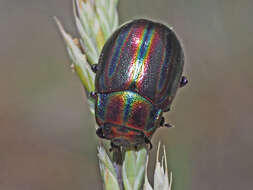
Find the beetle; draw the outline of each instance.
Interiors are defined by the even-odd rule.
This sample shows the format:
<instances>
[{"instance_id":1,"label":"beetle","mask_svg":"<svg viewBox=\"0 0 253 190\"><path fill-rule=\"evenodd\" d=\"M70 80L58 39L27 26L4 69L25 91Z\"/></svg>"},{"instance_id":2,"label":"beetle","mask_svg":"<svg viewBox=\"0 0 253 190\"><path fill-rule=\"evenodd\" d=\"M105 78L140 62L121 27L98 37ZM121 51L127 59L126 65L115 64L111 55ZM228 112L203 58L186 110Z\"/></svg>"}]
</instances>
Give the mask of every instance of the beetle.
<instances>
[{"instance_id":1,"label":"beetle","mask_svg":"<svg viewBox=\"0 0 253 190\"><path fill-rule=\"evenodd\" d=\"M179 87L186 85L188 81L186 77L182 76L184 61L184 54L182 46L175 32L170 28L163 24L145 19L138 19L129 22L123 25L116 30L106 42L101 52L99 59L98 64L90 66L96 74L95 83L95 92L90 94L95 100L95 113L96 121L99 127L95 133L101 138L111 140L111 146L116 147L125 146L123 147L133 146L137 147L138 145L149 144L152 149L151 138L157 128L164 126L170 127L171 125L164 123L163 112L169 111L173 100Z\"/></svg>"}]
</instances>

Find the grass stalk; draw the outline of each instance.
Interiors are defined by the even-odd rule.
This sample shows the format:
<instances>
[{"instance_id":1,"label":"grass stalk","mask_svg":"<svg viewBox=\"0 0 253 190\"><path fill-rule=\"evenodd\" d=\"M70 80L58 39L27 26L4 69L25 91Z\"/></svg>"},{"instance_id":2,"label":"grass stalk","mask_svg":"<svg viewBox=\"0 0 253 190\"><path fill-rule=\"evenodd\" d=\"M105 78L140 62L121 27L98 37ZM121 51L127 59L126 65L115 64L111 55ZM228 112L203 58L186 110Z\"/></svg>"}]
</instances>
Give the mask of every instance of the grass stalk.
<instances>
[{"instance_id":1,"label":"grass stalk","mask_svg":"<svg viewBox=\"0 0 253 190\"><path fill-rule=\"evenodd\" d=\"M100 52L105 42L118 26L117 0L73 0L73 10L76 26L79 32L80 38L74 38L65 31L59 20L55 16L55 20L65 43L66 47L71 63L71 67L75 72L79 78L85 90L90 111L94 116L94 101L89 96L90 92L95 91L95 75L89 66L98 62ZM107 144L100 141L98 148L98 157L100 170L105 190L138 190L140 189L149 190L153 189L149 183L147 177L147 170L148 156L147 149L143 147L137 150L131 149L122 149L122 151L114 151L113 154L109 153ZM161 164L157 158L154 180L154 190L170 189L170 184L168 180L165 148ZM95 128L98 126L94 123Z\"/></svg>"}]
</instances>

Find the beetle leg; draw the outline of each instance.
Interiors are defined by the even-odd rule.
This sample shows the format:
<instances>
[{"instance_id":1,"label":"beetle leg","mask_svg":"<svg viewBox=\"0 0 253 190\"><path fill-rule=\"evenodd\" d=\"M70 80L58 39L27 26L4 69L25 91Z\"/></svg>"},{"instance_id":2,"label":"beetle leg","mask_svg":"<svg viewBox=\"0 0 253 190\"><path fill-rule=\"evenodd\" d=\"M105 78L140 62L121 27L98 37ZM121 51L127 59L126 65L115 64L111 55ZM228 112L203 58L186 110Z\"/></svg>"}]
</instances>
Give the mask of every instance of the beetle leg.
<instances>
[{"instance_id":1,"label":"beetle leg","mask_svg":"<svg viewBox=\"0 0 253 190\"><path fill-rule=\"evenodd\" d=\"M165 123L165 119L163 116L160 122L160 127L165 127L169 128L174 127L174 125L167 123Z\"/></svg>"},{"instance_id":2,"label":"beetle leg","mask_svg":"<svg viewBox=\"0 0 253 190\"><path fill-rule=\"evenodd\" d=\"M96 131L97 136L101 138L105 138L104 134L103 133L102 127L99 127Z\"/></svg>"},{"instance_id":3,"label":"beetle leg","mask_svg":"<svg viewBox=\"0 0 253 190\"><path fill-rule=\"evenodd\" d=\"M176 126L173 125L168 123L166 123L162 126L169 128L172 128Z\"/></svg>"},{"instance_id":4,"label":"beetle leg","mask_svg":"<svg viewBox=\"0 0 253 190\"><path fill-rule=\"evenodd\" d=\"M92 98L96 98L97 94L96 92L90 92L90 97Z\"/></svg>"},{"instance_id":5,"label":"beetle leg","mask_svg":"<svg viewBox=\"0 0 253 190\"><path fill-rule=\"evenodd\" d=\"M160 122L160 126L163 126L165 121L165 119L166 118L162 117Z\"/></svg>"},{"instance_id":6,"label":"beetle leg","mask_svg":"<svg viewBox=\"0 0 253 190\"><path fill-rule=\"evenodd\" d=\"M168 108L163 111L164 112L169 112L170 110L170 108Z\"/></svg>"},{"instance_id":7,"label":"beetle leg","mask_svg":"<svg viewBox=\"0 0 253 190\"><path fill-rule=\"evenodd\" d=\"M92 71L95 73L97 72L97 65L99 64L91 64L90 66Z\"/></svg>"},{"instance_id":8,"label":"beetle leg","mask_svg":"<svg viewBox=\"0 0 253 190\"><path fill-rule=\"evenodd\" d=\"M184 76L182 76L180 83L180 87L184 87L188 82L188 79Z\"/></svg>"},{"instance_id":9,"label":"beetle leg","mask_svg":"<svg viewBox=\"0 0 253 190\"><path fill-rule=\"evenodd\" d=\"M110 143L111 147L109 149L110 153L111 152L114 150L118 150L116 151L120 150L120 146L115 145L113 142Z\"/></svg>"},{"instance_id":10,"label":"beetle leg","mask_svg":"<svg viewBox=\"0 0 253 190\"><path fill-rule=\"evenodd\" d=\"M146 144L149 144L149 150L151 150L153 146L151 142L145 134L144 136L144 140Z\"/></svg>"}]
</instances>

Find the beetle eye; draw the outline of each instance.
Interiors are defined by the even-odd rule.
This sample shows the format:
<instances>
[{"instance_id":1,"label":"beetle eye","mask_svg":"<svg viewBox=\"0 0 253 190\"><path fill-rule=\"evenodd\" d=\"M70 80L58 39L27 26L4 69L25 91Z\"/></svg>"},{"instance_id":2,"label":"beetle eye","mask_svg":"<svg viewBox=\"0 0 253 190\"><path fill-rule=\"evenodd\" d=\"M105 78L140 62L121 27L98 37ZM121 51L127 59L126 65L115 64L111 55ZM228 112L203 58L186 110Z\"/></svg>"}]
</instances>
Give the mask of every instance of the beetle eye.
<instances>
[{"instance_id":1,"label":"beetle eye","mask_svg":"<svg viewBox=\"0 0 253 190\"><path fill-rule=\"evenodd\" d=\"M185 86L188 82L188 80L184 75L181 79L180 86L181 87Z\"/></svg>"}]
</instances>

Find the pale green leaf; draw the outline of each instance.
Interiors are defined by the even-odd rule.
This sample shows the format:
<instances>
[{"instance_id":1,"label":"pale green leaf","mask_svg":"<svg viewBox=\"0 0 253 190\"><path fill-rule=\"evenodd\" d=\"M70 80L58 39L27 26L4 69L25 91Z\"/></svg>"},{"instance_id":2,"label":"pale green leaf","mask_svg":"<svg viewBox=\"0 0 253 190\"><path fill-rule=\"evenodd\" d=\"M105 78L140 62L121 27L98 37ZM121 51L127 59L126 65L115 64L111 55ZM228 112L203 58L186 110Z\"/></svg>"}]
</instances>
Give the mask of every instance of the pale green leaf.
<instances>
[{"instance_id":1,"label":"pale green leaf","mask_svg":"<svg viewBox=\"0 0 253 190\"><path fill-rule=\"evenodd\" d=\"M128 190L136 190L140 189L143 183L144 175L145 171L145 167L147 155L147 152L145 148L143 148L137 151L131 150L127 150L125 153L125 157L122 168L123 181L125 189Z\"/></svg>"},{"instance_id":2,"label":"pale green leaf","mask_svg":"<svg viewBox=\"0 0 253 190\"><path fill-rule=\"evenodd\" d=\"M147 155L147 158L145 170L145 178L143 186L143 190L153 190L153 189L148 180L147 172L148 164L148 159L149 159Z\"/></svg>"},{"instance_id":3,"label":"pale green leaf","mask_svg":"<svg viewBox=\"0 0 253 190\"><path fill-rule=\"evenodd\" d=\"M81 81L84 86L87 93L88 93L95 90L94 84L95 76L90 67L89 63L88 63L85 55L81 52L80 47L77 46L76 43L70 35L66 32L65 31L62 26L58 19L55 16L55 20L61 33L63 37L67 47L67 51L73 64L74 64L74 69L78 75Z\"/></svg>"}]
</instances>

